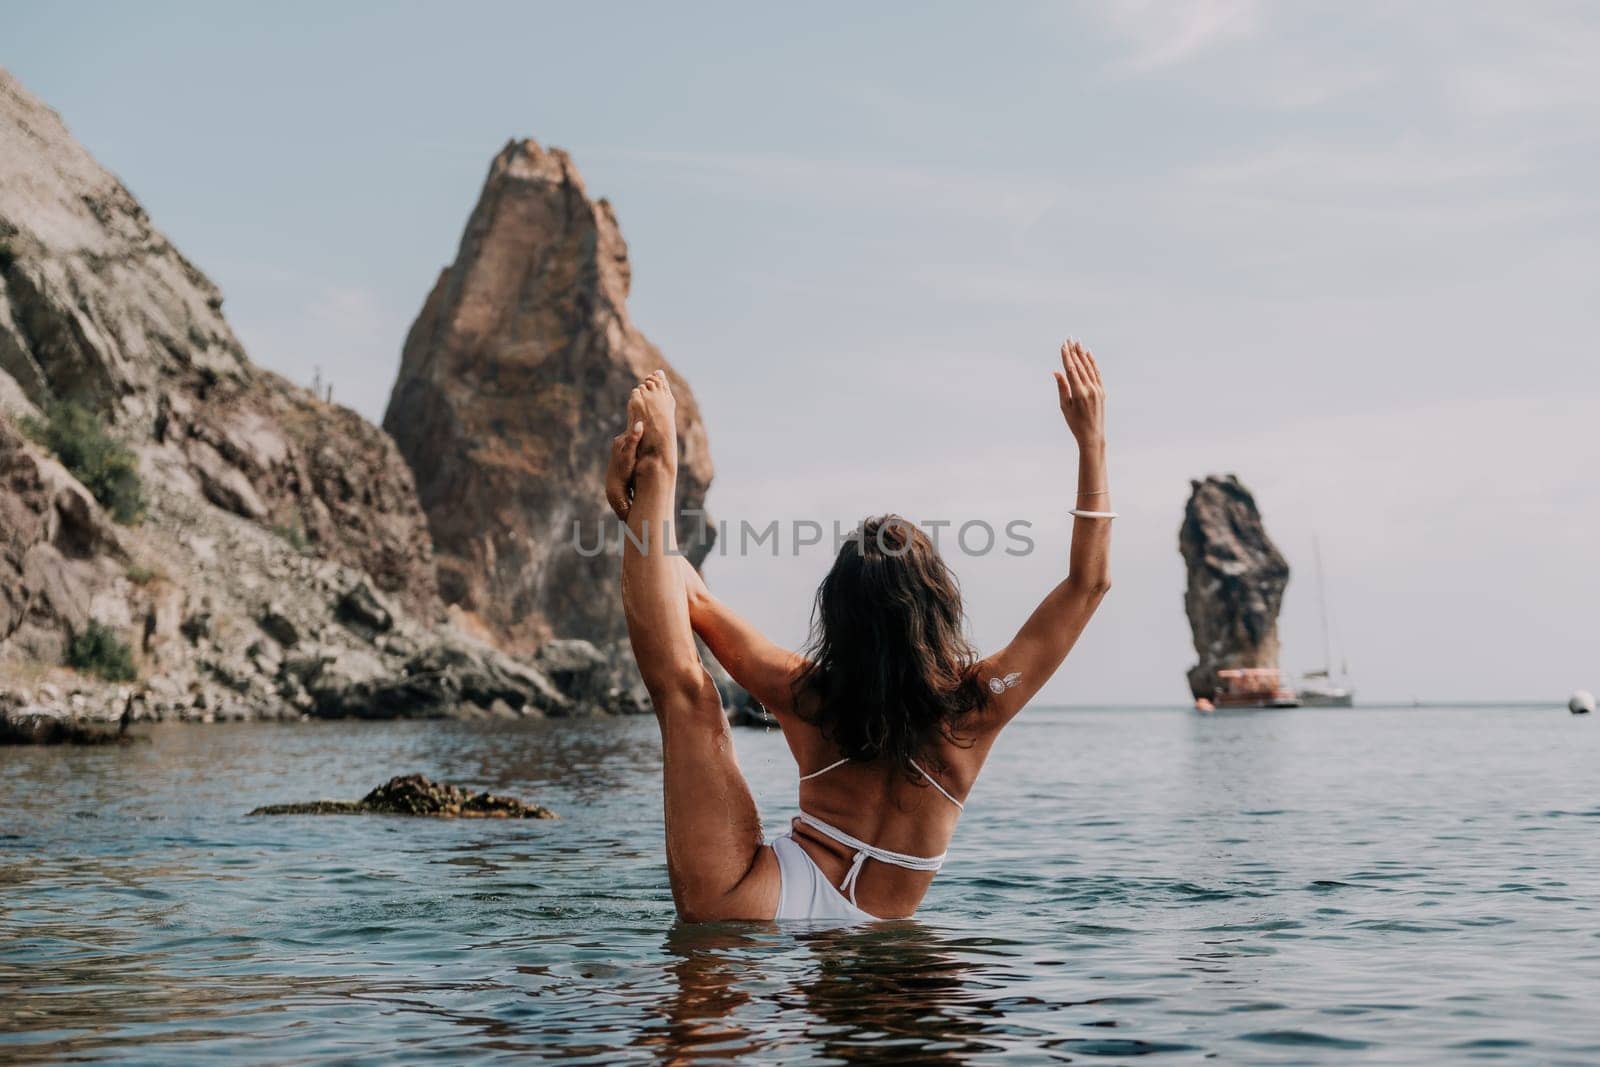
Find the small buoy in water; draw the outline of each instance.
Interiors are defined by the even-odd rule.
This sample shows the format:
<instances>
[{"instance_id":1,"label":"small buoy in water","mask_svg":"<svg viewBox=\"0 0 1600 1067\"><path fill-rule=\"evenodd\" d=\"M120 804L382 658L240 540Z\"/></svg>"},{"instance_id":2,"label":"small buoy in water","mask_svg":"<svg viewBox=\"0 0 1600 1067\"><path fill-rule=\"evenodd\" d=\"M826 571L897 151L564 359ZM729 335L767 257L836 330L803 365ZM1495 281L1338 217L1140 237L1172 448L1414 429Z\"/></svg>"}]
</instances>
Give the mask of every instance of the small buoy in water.
<instances>
[{"instance_id":1,"label":"small buoy in water","mask_svg":"<svg viewBox=\"0 0 1600 1067\"><path fill-rule=\"evenodd\" d=\"M1587 714L1593 712L1596 706L1595 697L1587 691L1579 690L1570 697L1568 704L1569 711L1573 714Z\"/></svg>"}]
</instances>

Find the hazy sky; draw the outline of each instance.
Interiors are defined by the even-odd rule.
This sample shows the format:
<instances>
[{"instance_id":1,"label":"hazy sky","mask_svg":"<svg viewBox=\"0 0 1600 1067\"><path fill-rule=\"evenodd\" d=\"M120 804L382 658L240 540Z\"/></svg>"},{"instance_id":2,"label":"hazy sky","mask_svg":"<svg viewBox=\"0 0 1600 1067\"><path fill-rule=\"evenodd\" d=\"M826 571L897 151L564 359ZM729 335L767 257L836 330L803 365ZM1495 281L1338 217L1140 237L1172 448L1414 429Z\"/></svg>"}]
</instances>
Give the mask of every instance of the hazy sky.
<instances>
[{"instance_id":1,"label":"hazy sky","mask_svg":"<svg viewBox=\"0 0 1600 1067\"><path fill-rule=\"evenodd\" d=\"M1552 698L1600 682L1600 10L1580 4L1280 4L1239 2L955 5L7 4L0 11L0 57L143 200L157 224L226 291L226 311L255 360L306 383L319 365L343 401L380 420L404 335L440 267L449 262L492 155L512 136L571 149L592 194L612 198L634 257L633 317L692 382L706 414L718 476L709 501L718 517L841 519L894 509L916 519L1031 520L1039 550L1025 558L952 555L983 647L1001 643L1062 572L1075 467L1048 376L1060 338L1073 333L1094 346L1110 390L1112 472L1118 520L1112 596L1046 699L1186 701L1183 672L1192 661L1176 537L1190 476L1233 470L1257 493L1269 530L1295 568L1282 621L1286 668L1320 659L1311 545L1320 534L1340 643L1364 698ZM711 559L713 586L781 640L798 641L826 552Z\"/></svg>"}]
</instances>

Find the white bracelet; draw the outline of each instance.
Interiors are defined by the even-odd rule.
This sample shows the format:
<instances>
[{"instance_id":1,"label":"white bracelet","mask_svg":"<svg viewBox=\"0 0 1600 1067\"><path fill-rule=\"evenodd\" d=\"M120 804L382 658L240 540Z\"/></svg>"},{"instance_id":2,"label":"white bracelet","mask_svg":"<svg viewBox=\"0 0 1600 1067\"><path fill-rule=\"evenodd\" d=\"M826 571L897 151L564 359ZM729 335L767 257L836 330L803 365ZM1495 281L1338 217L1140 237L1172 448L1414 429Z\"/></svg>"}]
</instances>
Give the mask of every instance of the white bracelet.
<instances>
[{"instance_id":1,"label":"white bracelet","mask_svg":"<svg viewBox=\"0 0 1600 1067\"><path fill-rule=\"evenodd\" d=\"M1114 512L1094 511L1079 509L1074 509L1070 510L1070 514L1077 518L1094 519L1114 519L1118 517L1118 513Z\"/></svg>"}]
</instances>

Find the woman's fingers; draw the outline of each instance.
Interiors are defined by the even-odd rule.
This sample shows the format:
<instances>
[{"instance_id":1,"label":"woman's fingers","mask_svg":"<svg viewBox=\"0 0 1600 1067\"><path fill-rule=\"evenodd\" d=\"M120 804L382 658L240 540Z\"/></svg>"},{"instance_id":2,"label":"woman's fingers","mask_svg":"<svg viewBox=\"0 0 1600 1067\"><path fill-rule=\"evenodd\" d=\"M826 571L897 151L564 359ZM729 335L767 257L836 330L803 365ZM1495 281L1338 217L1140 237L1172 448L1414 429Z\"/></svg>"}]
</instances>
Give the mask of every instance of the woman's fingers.
<instances>
[{"instance_id":1,"label":"woman's fingers","mask_svg":"<svg viewBox=\"0 0 1600 1067\"><path fill-rule=\"evenodd\" d=\"M642 434L643 422L634 422L621 433L613 437L611 441L611 452L614 461L620 460L627 461L636 449ZM627 467L631 468L631 463L623 463Z\"/></svg>"},{"instance_id":2,"label":"woman's fingers","mask_svg":"<svg viewBox=\"0 0 1600 1067\"><path fill-rule=\"evenodd\" d=\"M1064 345L1062 350L1063 362L1069 384L1074 397L1082 397L1087 393L1088 380L1083 370L1076 342L1070 341Z\"/></svg>"},{"instance_id":3,"label":"woman's fingers","mask_svg":"<svg viewBox=\"0 0 1600 1067\"><path fill-rule=\"evenodd\" d=\"M611 444L611 458L606 477L606 495L608 502L619 517L625 517L630 507L631 480L637 459L637 449L645 427L643 421L634 421L620 434L613 437Z\"/></svg>"},{"instance_id":4,"label":"woman's fingers","mask_svg":"<svg viewBox=\"0 0 1600 1067\"><path fill-rule=\"evenodd\" d=\"M612 439L611 450L611 459L606 476L605 493L608 505L621 517L626 511L625 475L622 469L627 439L627 434L619 434Z\"/></svg>"},{"instance_id":5,"label":"woman's fingers","mask_svg":"<svg viewBox=\"0 0 1600 1067\"><path fill-rule=\"evenodd\" d=\"M1072 354L1081 379L1085 387L1085 391L1101 391L1101 383L1098 368L1089 349L1075 340L1070 342Z\"/></svg>"},{"instance_id":6,"label":"woman's fingers","mask_svg":"<svg viewBox=\"0 0 1600 1067\"><path fill-rule=\"evenodd\" d=\"M1072 398L1072 394L1070 386L1063 372L1059 371L1054 371L1053 375L1058 388L1058 393L1060 401L1063 406L1071 402Z\"/></svg>"},{"instance_id":7,"label":"woman's fingers","mask_svg":"<svg viewBox=\"0 0 1600 1067\"><path fill-rule=\"evenodd\" d=\"M1092 351L1085 347L1083 351L1085 362L1091 377L1096 385L1103 385L1097 362L1093 356Z\"/></svg>"},{"instance_id":8,"label":"woman's fingers","mask_svg":"<svg viewBox=\"0 0 1600 1067\"><path fill-rule=\"evenodd\" d=\"M620 456L632 450L637 444L639 439L642 435L644 425L643 421L636 421L612 438L612 446L613 454Z\"/></svg>"}]
</instances>

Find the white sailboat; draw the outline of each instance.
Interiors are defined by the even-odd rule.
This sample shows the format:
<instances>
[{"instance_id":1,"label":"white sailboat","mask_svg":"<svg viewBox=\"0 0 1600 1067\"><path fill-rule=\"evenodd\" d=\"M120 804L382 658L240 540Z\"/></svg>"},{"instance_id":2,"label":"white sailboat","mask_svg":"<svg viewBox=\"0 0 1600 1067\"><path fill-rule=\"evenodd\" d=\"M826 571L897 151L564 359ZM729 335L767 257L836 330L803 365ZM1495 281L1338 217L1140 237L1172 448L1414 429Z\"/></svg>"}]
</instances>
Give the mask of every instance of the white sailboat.
<instances>
[{"instance_id":1,"label":"white sailboat","mask_svg":"<svg viewBox=\"0 0 1600 1067\"><path fill-rule=\"evenodd\" d=\"M1348 664L1343 662L1340 675L1336 678L1332 673L1332 662L1329 619L1319 538L1314 538L1314 551L1324 656L1322 669L1305 672L1296 690L1300 705L1308 707L1353 707L1354 690L1348 683Z\"/></svg>"}]
</instances>

